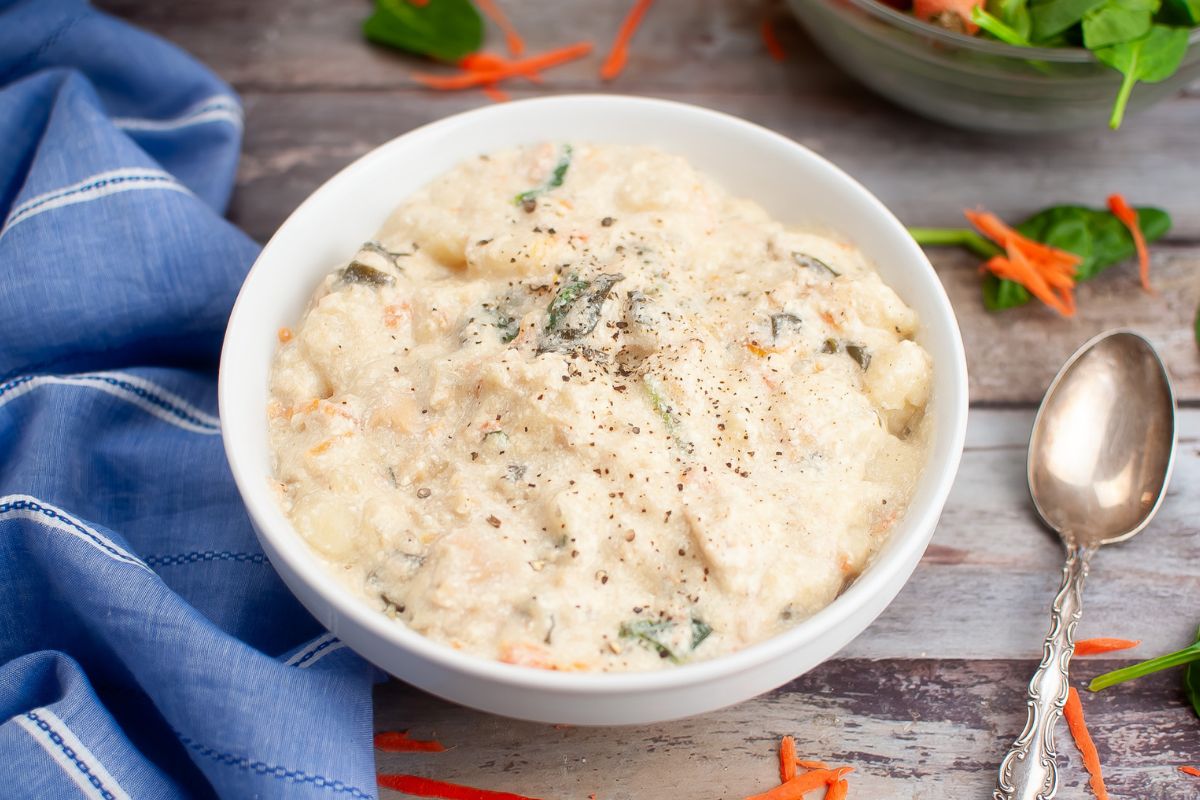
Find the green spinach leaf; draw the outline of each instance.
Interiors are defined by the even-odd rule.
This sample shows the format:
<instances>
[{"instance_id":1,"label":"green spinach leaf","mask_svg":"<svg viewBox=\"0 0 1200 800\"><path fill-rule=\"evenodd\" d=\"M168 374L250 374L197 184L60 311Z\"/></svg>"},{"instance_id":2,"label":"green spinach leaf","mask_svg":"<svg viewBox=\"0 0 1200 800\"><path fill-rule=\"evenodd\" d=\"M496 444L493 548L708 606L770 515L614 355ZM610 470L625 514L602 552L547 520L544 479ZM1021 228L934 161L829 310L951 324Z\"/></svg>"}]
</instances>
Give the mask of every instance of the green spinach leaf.
<instances>
[{"instance_id":1,"label":"green spinach leaf","mask_svg":"<svg viewBox=\"0 0 1200 800\"><path fill-rule=\"evenodd\" d=\"M676 622L669 620L635 620L621 625L619 632L620 637L634 639L657 652L660 657L679 663L692 653L712 632L712 626L694 617L690 621L690 640L678 644L675 639L678 634Z\"/></svg>"},{"instance_id":2,"label":"green spinach leaf","mask_svg":"<svg viewBox=\"0 0 1200 800\"><path fill-rule=\"evenodd\" d=\"M1094 692L1170 668L1185 665L1193 665L1200 661L1200 639L1192 645L1176 652L1145 661L1104 674L1093 679L1089 685L1089 690Z\"/></svg>"},{"instance_id":3,"label":"green spinach leaf","mask_svg":"<svg viewBox=\"0 0 1200 800\"><path fill-rule=\"evenodd\" d=\"M1187 27L1200 25L1200 0L1163 0L1161 12L1159 21L1169 25L1175 25Z\"/></svg>"},{"instance_id":4,"label":"green spinach leaf","mask_svg":"<svg viewBox=\"0 0 1200 800\"><path fill-rule=\"evenodd\" d=\"M1149 33L1152 24L1153 14L1158 10L1159 0L1107 0L1104 4L1090 10L1082 20L1083 41L1087 48L1093 50L1135 40Z\"/></svg>"},{"instance_id":5,"label":"green spinach leaf","mask_svg":"<svg viewBox=\"0 0 1200 800\"><path fill-rule=\"evenodd\" d=\"M1138 82L1155 83L1170 77L1178 68L1186 54L1190 33L1188 29L1154 24L1146 35L1138 39L1100 48L1093 51L1097 59L1122 73L1124 77L1110 119L1110 127L1117 129L1123 118L1133 86Z\"/></svg>"},{"instance_id":6,"label":"green spinach leaf","mask_svg":"<svg viewBox=\"0 0 1200 800\"><path fill-rule=\"evenodd\" d=\"M971 10L971 21L1000 41L1016 46L1031 46L1028 35L1011 26L1000 18L990 13L980 6L974 6Z\"/></svg>"},{"instance_id":7,"label":"green spinach leaf","mask_svg":"<svg viewBox=\"0 0 1200 800\"><path fill-rule=\"evenodd\" d=\"M1184 685L1186 694L1195 712L1200 716L1200 661L1190 663L1185 671L1184 680ZM1200 647L1200 632L1198 632L1195 647Z\"/></svg>"},{"instance_id":8,"label":"green spinach leaf","mask_svg":"<svg viewBox=\"0 0 1200 800\"><path fill-rule=\"evenodd\" d=\"M1032 31L1032 21L1029 9L1028 0L991 0L987 5L987 10L1023 39L1028 41Z\"/></svg>"},{"instance_id":9,"label":"green spinach leaf","mask_svg":"<svg viewBox=\"0 0 1200 800\"><path fill-rule=\"evenodd\" d=\"M1029 10L1031 19L1032 39L1039 44L1046 42L1063 33L1081 22L1086 14L1094 8L1104 4L1107 0L1044 0L1030 4Z\"/></svg>"},{"instance_id":10,"label":"green spinach leaf","mask_svg":"<svg viewBox=\"0 0 1200 800\"><path fill-rule=\"evenodd\" d=\"M445 61L454 62L478 50L483 42L484 28L482 18L470 0L438 0L418 6L405 0L376 0L374 12L363 24L363 33L369 41Z\"/></svg>"}]
</instances>

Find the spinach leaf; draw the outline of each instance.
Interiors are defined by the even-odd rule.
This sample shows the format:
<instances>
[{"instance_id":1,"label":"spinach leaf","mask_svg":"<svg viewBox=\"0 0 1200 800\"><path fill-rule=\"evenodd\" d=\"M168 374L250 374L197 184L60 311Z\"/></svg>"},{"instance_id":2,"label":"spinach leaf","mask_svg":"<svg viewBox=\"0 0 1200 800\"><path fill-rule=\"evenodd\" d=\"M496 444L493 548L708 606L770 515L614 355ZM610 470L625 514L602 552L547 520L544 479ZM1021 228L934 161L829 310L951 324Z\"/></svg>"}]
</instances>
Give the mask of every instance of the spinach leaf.
<instances>
[{"instance_id":1,"label":"spinach leaf","mask_svg":"<svg viewBox=\"0 0 1200 800\"><path fill-rule=\"evenodd\" d=\"M1123 223L1108 211L1070 205L1051 207L1036 214L1017 226L1018 232L1032 239L1079 255L1084 259L1076 270L1076 281L1091 279L1107 268L1135 255L1136 249L1131 235ZM982 286L984 305L990 311L998 311L1022 305L1030 301L1031 296L1021 285L987 274ZM1171 227L1171 218L1165 211L1151 207L1137 208L1139 223L1148 242L1161 238Z\"/></svg>"},{"instance_id":2,"label":"spinach leaf","mask_svg":"<svg viewBox=\"0 0 1200 800\"><path fill-rule=\"evenodd\" d=\"M1030 4L1029 10L1031 19L1032 39L1039 44L1044 43L1063 33L1083 20L1084 16L1095 7L1104 4L1107 0L1044 0Z\"/></svg>"},{"instance_id":3,"label":"spinach leaf","mask_svg":"<svg viewBox=\"0 0 1200 800\"><path fill-rule=\"evenodd\" d=\"M1119 127L1124 115L1133 86L1138 82L1155 83L1170 77L1178 68L1187 52L1189 35L1189 29L1154 24L1146 35L1136 40L1123 42L1093 50L1095 58L1121 72L1124 76L1110 119L1110 127L1114 129Z\"/></svg>"},{"instance_id":4,"label":"spinach leaf","mask_svg":"<svg viewBox=\"0 0 1200 800\"><path fill-rule=\"evenodd\" d=\"M792 258L797 265L805 268L825 273L834 278L840 277L841 274L824 261L815 257L796 251L792 251Z\"/></svg>"},{"instance_id":5,"label":"spinach leaf","mask_svg":"<svg viewBox=\"0 0 1200 800\"><path fill-rule=\"evenodd\" d=\"M573 147L569 144L563 144L559 158L551 174L541 186L518 194L514 199L514 205L524 205L528 204L542 194L562 185L573 156ZM532 209L527 207L527 211Z\"/></svg>"},{"instance_id":6,"label":"spinach leaf","mask_svg":"<svg viewBox=\"0 0 1200 800\"><path fill-rule=\"evenodd\" d=\"M1200 662L1200 638L1193 645L1178 651L1100 675L1092 680L1088 688L1094 692L1170 668ZM1191 680L1191 676L1187 676L1186 680ZM1193 672L1190 666L1188 672Z\"/></svg>"},{"instance_id":7,"label":"spinach leaf","mask_svg":"<svg viewBox=\"0 0 1200 800\"><path fill-rule=\"evenodd\" d=\"M377 287L395 284L395 278L387 273L357 261L352 261L349 265L337 273L337 278L334 283L334 288L339 288L349 285L356 284Z\"/></svg>"},{"instance_id":8,"label":"spinach leaf","mask_svg":"<svg viewBox=\"0 0 1200 800\"><path fill-rule=\"evenodd\" d=\"M1029 9L1028 0L992 0L987 5L987 10L1023 39L1028 41L1032 31L1032 19Z\"/></svg>"},{"instance_id":9,"label":"spinach leaf","mask_svg":"<svg viewBox=\"0 0 1200 800\"><path fill-rule=\"evenodd\" d=\"M1107 0L1104 4L1091 9L1082 20L1083 41L1087 48L1093 50L1138 39L1150 32L1153 15L1158 9L1160 0Z\"/></svg>"},{"instance_id":10,"label":"spinach leaf","mask_svg":"<svg viewBox=\"0 0 1200 800\"><path fill-rule=\"evenodd\" d=\"M625 278L620 274L602 274L591 280L582 280L573 276L565 283L549 304L546 321L538 350L539 354L562 347L566 343L576 341L588 335L594 330L600 319L603 305L614 285Z\"/></svg>"},{"instance_id":11,"label":"spinach leaf","mask_svg":"<svg viewBox=\"0 0 1200 800\"><path fill-rule=\"evenodd\" d=\"M910 234L918 244L926 247L937 246L961 246L982 258L987 259L1003 253L1002 249L972 229L966 228L918 228L914 227L908 229Z\"/></svg>"},{"instance_id":12,"label":"spinach leaf","mask_svg":"<svg viewBox=\"0 0 1200 800\"><path fill-rule=\"evenodd\" d=\"M662 658L668 659L675 663L679 663L698 647L712 632L711 626L694 617L690 621L691 629L690 646L687 652L679 652L671 647L671 640L676 630L677 623L669 620L638 620L622 624L619 631L620 638L634 638L654 650Z\"/></svg>"},{"instance_id":13,"label":"spinach leaf","mask_svg":"<svg viewBox=\"0 0 1200 800\"><path fill-rule=\"evenodd\" d=\"M1000 41L1016 46L1031 46L1027 32L1023 32L1011 26L1000 18L988 12L981 6L974 6L971 10L971 21Z\"/></svg>"},{"instance_id":14,"label":"spinach leaf","mask_svg":"<svg viewBox=\"0 0 1200 800\"><path fill-rule=\"evenodd\" d=\"M1187 27L1200 25L1200 0L1163 0L1159 21L1169 25L1177 25Z\"/></svg>"},{"instance_id":15,"label":"spinach leaf","mask_svg":"<svg viewBox=\"0 0 1200 800\"><path fill-rule=\"evenodd\" d=\"M374 12L363 24L363 33L369 41L449 62L455 62L479 49L482 45L484 30L482 18L470 0L439 0L420 5L403 0L376 0Z\"/></svg>"},{"instance_id":16,"label":"spinach leaf","mask_svg":"<svg viewBox=\"0 0 1200 800\"><path fill-rule=\"evenodd\" d=\"M1200 716L1200 661L1190 663L1185 671L1184 680L1185 692L1195 712ZM1196 642L1194 646L1200 647L1200 632L1198 632Z\"/></svg>"}]
</instances>

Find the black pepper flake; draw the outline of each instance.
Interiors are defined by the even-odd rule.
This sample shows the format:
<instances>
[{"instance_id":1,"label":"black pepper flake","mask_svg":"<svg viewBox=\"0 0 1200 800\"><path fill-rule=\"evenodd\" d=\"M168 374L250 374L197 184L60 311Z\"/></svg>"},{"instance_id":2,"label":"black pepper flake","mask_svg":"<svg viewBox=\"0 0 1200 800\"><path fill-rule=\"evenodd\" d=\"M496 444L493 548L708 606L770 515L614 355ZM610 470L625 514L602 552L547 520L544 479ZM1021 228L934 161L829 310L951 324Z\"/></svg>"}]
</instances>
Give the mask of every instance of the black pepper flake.
<instances>
[{"instance_id":1,"label":"black pepper flake","mask_svg":"<svg viewBox=\"0 0 1200 800\"><path fill-rule=\"evenodd\" d=\"M421 487L416 491L416 496L421 499L425 499L431 496L431 490L426 487Z\"/></svg>"},{"instance_id":2,"label":"black pepper flake","mask_svg":"<svg viewBox=\"0 0 1200 800\"><path fill-rule=\"evenodd\" d=\"M611 227L614 221L612 217L606 217L601 220L602 227Z\"/></svg>"},{"instance_id":3,"label":"black pepper flake","mask_svg":"<svg viewBox=\"0 0 1200 800\"><path fill-rule=\"evenodd\" d=\"M501 520L493 515L489 515L486 519L487 523L493 527L498 529L501 525Z\"/></svg>"},{"instance_id":4,"label":"black pepper flake","mask_svg":"<svg viewBox=\"0 0 1200 800\"><path fill-rule=\"evenodd\" d=\"M537 201L533 198L526 198L521 205L522 209L527 213L531 213L535 211L537 207Z\"/></svg>"}]
</instances>

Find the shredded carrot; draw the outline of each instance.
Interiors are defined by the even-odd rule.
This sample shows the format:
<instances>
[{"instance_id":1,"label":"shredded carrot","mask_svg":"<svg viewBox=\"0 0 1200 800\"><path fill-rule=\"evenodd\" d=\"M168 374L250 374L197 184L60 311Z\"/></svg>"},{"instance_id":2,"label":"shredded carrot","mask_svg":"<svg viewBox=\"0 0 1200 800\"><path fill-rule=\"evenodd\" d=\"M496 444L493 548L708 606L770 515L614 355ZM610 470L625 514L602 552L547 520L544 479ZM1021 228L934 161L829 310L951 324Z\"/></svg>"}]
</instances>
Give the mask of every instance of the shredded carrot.
<instances>
[{"instance_id":1,"label":"shredded carrot","mask_svg":"<svg viewBox=\"0 0 1200 800\"><path fill-rule=\"evenodd\" d=\"M786 58L786 52L779 41L770 18L765 18L760 27L760 31L763 43L771 57L774 61L783 62Z\"/></svg>"},{"instance_id":2,"label":"shredded carrot","mask_svg":"<svg viewBox=\"0 0 1200 800\"><path fill-rule=\"evenodd\" d=\"M1115 638L1094 638L1081 640L1076 643L1074 654L1078 656L1087 656L1131 649L1140 645L1140 640L1127 640Z\"/></svg>"},{"instance_id":3,"label":"shredded carrot","mask_svg":"<svg viewBox=\"0 0 1200 800\"><path fill-rule=\"evenodd\" d=\"M490 69L479 68L467 70L451 75L435 75L423 73L415 73L411 76L414 81L430 88L438 90L456 90L479 87L495 84L506 79L520 76L525 77L538 72L587 55L592 49L592 43L583 41L526 58L507 62Z\"/></svg>"},{"instance_id":4,"label":"shredded carrot","mask_svg":"<svg viewBox=\"0 0 1200 800\"><path fill-rule=\"evenodd\" d=\"M1200 777L1200 768L1193 767L1189 766L1181 766L1177 769L1182 773L1195 777Z\"/></svg>"},{"instance_id":5,"label":"shredded carrot","mask_svg":"<svg viewBox=\"0 0 1200 800\"><path fill-rule=\"evenodd\" d=\"M829 766L826 762L815 760L803 760L797 759L796 762L797 766L807 769L817 769L828 770Z\"/></svg>"},{"instance_id":6,"label":"shredded carrot","mask_svg":"<svg viewBox=\"0 0 1200 800\"><path fill-rule=\"evenodd\" d=\"M407 731L387 731L376 733L374 737L374 747L385 752L443 752L446 748L436 740L417 740L410 738Z\"/></svg>"},{"instance_id":7,"label":"shredded carrot","mask_svg":"<svg viewBox=\"0 0 1200 800\"><path fill-rule=\"evenodd\" d=\"M1070 732L1082 757L1083 763L1090 776L1089 784L1098 800L1110 800L1104 782L1098 752L1086 726L1078 693L1075 688L1070 687L1064 711L1064 715Z\"/></svg>"},{"instance_id":8,"label":"shredded carrot","mask_svg":"<svg viewBox=\"0 0 1200 800\"><path fill-rule=\"evenodd\" d=\"M418 797L437 798L444 800L536 800L536 799L510 793L486 790L405 774L390 774L382 773L377 776L378 785Z\"/></svg>"},{"instance_id":9,"label":"shredded carrot","mask_svg":"<svg viewBox=\"0 0 1200 800\"><path fill-rule=\"evenodd\" d=\"M1075 312L1074 289L1076 268L1083 260L1072 253L1037 242L1024 236L1006 224L995 215L987 212L967 210L963 213L980 232L1005 250L1005 256L996 256L986 262L985 267L998 277L1020 283L1033 295L1065 317L1072 317Z\"/></svg>"},{"instance_id":10,"label":"shredded carrot","mask_svg":"<svg viewBox=\"0 0 1200 800\"><path fill-rule=\"evenodd\" d=\"M429 0L408 0L409 4L416 7L422 7L426 6L429 2Z\"/></svg>"},{"instance_id":11,"label":"shredded carrot","mask_svg":"<svg viewBox=\"0 0 1200 800\"><path fill-rule=\"evenodd\" d=\"M1139 271L1142 288L1149 293L1154 291L1149 281L1150 260L1145 238L1141 229L1136 210L1132 208L1121 194L1111 194L1107 200L1109 209L1128 229L1134 241L1139 263Z\"/></svg>"},{"instance_id":12,"label":"shredded carrot","mask_svg":"<svg viewBox=\"0 0 1200 800\"><path fill-rule=\"evenodd\" d=\"M286 343L293 338L293 333L289 327L282 327L278 329L277 336L280 343Z\"/></svg>"},{"instance_id":13,"label":"shredded carrot","mask_svg":"<svg viewBox=\"0 0 1200 800\"><path fill-rule=\"evenodd\" d=\"M505 102L511 99L510 95L505 91L492 84L483 85L482 92L493 102Z\"/></svg>"},{"instance_id":14,"label":"shredded carrot","mask_svg":"<svg viewBox=\"0 0 1200 800\"><path fill-rule=\"evenodd\" d=\"M846 800L848 793L848 782L843 779L834 784L827 789L824 800Z\"/></svg>"},{"instance_id":15,"label":"shredded carrot","mask_svg":"<svg viewBox=\"0 0 1200 800\"><path fill-rule=\"evenodd\" d=\"M478 52L467 55L457 63L459 67L470 72L489 72L508 69L514 62L497 54L482 52ZM539 84L543 83L543 79L538 72L528 72L520 75L532 83Z\"/></svg>"},{"instance_id":16,"label":"shredded carrot","mask_svg":"<svg viewBox=\"0 0 1200 800\"><path fill-rule=\"evenodd\" d=\"M796 748L794 736L787 735L782 738L779 751L780 770L781 782L787 782L796 776Z\"/></svg>"},{"instance_id":17,"label":"shredded carrot","mask_svg":"<svg viewBox=\"0 0 1200 800\"><path fill-rule=\"evenodd\" d=\"M626 63L629 44L647 10L654 0L636 0L621 25L600 71L600 77L604 80L611 80L618 76Z\"/></svg>"},{"instance_id":18,"label":"shredded carrot","mask_svg":"<svg viewBox=\"0 0 1200 800\"><path fill-rule=\"evenodd\" d=\"M781 784L772 790L746 798L746 800L802 800L804 794L819 788L825 787L841 778L836 778L837 772L829 770L815 770L795 777Z\"/></svg>"},{"instance_id":19,"label":"shredded carrot","mask_svg":"<svg viewBox=\"0 0 1200 800\"><path fill-rule=\"evenodd\" d=\"M505 36L506 46L513 57L519 57L524 53L525 43L505 14L493 0L476 0L479 10L498 26Z\"/></svg>"}]
</instances>

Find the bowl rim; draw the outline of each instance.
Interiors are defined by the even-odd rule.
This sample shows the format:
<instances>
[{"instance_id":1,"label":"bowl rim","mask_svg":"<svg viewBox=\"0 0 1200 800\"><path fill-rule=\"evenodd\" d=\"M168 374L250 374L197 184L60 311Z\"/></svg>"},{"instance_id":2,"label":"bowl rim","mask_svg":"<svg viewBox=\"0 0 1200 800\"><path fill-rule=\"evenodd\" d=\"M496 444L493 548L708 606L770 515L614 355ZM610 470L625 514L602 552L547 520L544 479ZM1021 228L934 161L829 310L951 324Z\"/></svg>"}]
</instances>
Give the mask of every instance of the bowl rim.
<instances>
[{"instance_id":1,"label":"bowl rim","mask_svg":"<svg viewBox=\"0 0 1200 800\"><path fill-rule=\"evenodd\" d=\"M1100 63L1089 49L1078 47L1053 48L1047 47L1024 47L944 29L891 7L879 0L817 0L832 5L847 3L877 19L909 32L936 39L946 44L983 53L1023 60L1033 60L1066 63ZM1192 28L1189 37L1189 47L1200 43L1200 26Z\"/></svg>"},{"instance_id":2,"label":"bowl rim","mask_svg":"<svg viewBox=\"0 0 1200 800\"><path fill-rule=\"evenodd\" d=\"M267 554L284 562L288 570L277 569L287 584L287 571L328 605L332 619L344 619L387 643L446 670L498 684L562 695L625 695L696 686L760 668L814 642L825 639L882 593L904 564L915 564L931 539L958 470L965 440L969 402L965 351L955 315L946 291L924 252L909 236L905 238L903 260L924 265L940 323L937 333L949 336L952 358L937 367L950 372L945 429L937 431L930 457L943 459L923 507L910 506L905 515L907 538L888 538L886 563L879 550L863 573L828 605L789 629L732 653L660 670L621 672L576 672L544 670L508 664L453 649L384 616L342 584L306 544L266 491L263 476L241 458L238 432L223 423L222 437L231 471L244 504ZM244 291L257 271L266 270L275 241L316 198L358 180L395 148L437 144L440 133L466 125L486 125L490 116L543 106L585 104L608 105L613 113L664 110L681 115L681 125L690 121L733 128L746 135L797 151L812 167L833 174L870 206L880 224L907 232L895 215L857 180L811 149L773 130L726 113L678 101L614 94L564 94L483 106L444 117L392 138L357 158L319 186L287 217L264 247L248 273L231 312L223 344L218 380L218 401L222 420L239 392L227 378L238 348L236 338L240 319L257 313Z\"/></svg>"}]
</instances>

